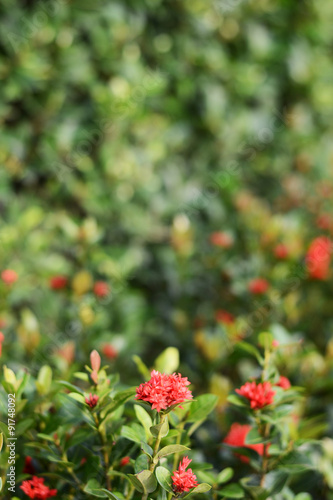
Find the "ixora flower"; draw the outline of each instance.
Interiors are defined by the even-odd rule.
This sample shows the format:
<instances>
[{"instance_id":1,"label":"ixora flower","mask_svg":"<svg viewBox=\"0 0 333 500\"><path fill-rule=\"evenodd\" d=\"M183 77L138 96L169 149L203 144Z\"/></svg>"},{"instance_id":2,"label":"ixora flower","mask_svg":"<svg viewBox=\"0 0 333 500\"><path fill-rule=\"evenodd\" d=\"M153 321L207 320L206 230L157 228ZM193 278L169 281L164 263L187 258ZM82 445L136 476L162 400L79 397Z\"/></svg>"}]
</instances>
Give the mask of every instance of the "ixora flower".
<instances>
[{"instance_id":1,"label":"ixora flower","mask_svg":"<svg viewBox=\"0 0 333 500\"><path fill-rule=\"evenodd\" d=\"M94 408L97 404L99 399L99 396L97 395L92 395L90 392L89 397L85 397L85 400L86 404L90 406L90 408Z\"/></svg>"},{"instance_id":2,"label":"ixora flower","mask_svg":"<svg viewBox=\"0 0 333 500\"><path fill-rule=\"evenodd\" d=\"M63 289L67 286L68 280L69 279L65 276L61 275L57 275L50 278L50 280L49 285L50 283L50 288L54 290L59 290Z\"/></svg>"},{"instance_id":3,"label":"ixora flower","mask_svg":"<svg viewBox=\"0 0 333 500\"><path fill-rule=\"evenodd\" d=\"M250 425L244 425L237 423L233 423L231 427L229 432L225 438L223 442L231 446L240 447L244 447L249 448L255 450L258 454L262 456L264 452L264 444L246 444L245 442L248 434L252 428ZM242 462L247 463L251 460L247 457L237 453Z\"/></svg>"},{"instance_id":4,"label":"ixora flower","mask_svg":"<svg viewBox=\"0 0 333 500\"><path fill-rule=\"evenodd\" d=\"M18 280L18 275L15 270L7 269L3 271L2 270L1 277L2 280L5 284L10 285L14 283Z\"/></svg>"},{"instance_id":5,"label":"ixora flower","mask_svg":"<svg viewBox=\"0 0 333 500\"><path fill-rule=\"evenodd\" d=\"M288 378L284 376L280 376L280 377L277 383L273 384L276 386L280 387L284 389L289 389L291 386L291 384Z\"/></svg>"},{"instance_id":6,"label":"ixora flower","mask_svg":"<svg viewBox=\"0 0 333 500\"><path fill-rule=\"evenodd\" d=\"M274 399L275 391L272 390L271 382L265 382L257 384L254 380L253 382L246 382L240 389L236 389L236 393L248 399L250 403L251 409L259 409L264 407L273 403Z\"/></svg>"},{"instance_id":7,"label":"ixora flower","mask_svg":"<svg viewBox=\"0 0 333 500\"><path fill-rule=\"evenodd\" d=\"M328 278L332 249L332 244L329 238L322 236L324 237L319 237L313 240L308 250L306 257L306 265L309 275L313 279L324 280Z\"/></svg>"},{"instance_id":8,"label":"ixora flower","mask_svg":"<svg viewBox=\"0 0 333 500\"><path fill-rule=\"evenodd\" d=\"M57 489L51 489L44 484L44 479L35 476L30 480L24 481L20 487L27 496L32 499L39 499L44 500L57 495Z\"/></svg>"},{"instance_id":9,"label":"ixora flower","mask_svg":"<svg viewBox=\"0 0 333 500\"><path fill-rule=\"evenodd\" d=\"M177 496L183 493L183 492L187 492L194 487L198 486L197 477L193 474L192 469L186 469L192 460L185 456L181 462L180 462L177 470L173 472L173 474L171 478L173 482L173 488L174 492Z\"/></svg>"},{"instance_id":10,"label":"ixora flower","mask_svg":"<svg viewBox=\"0 0 333 500\"><path fill-rule=\"evenodd\" d=\"M136 391L136 399L146 401L152 405L152 409L155 409L159 412L174 406L192 398L192 392L186 387L191 384L186 377L182 377L181 374L175 374L170 375L166 374L162 374L155 370L151 371L151 379L147 382L141 384Z\"/></svg>"},{"instance_id":11,"label":"ixora flower","mask_svg":"<svg viewBox=\"0 0 333 500\"><path fill-rule=\"evenodd\" d=\"M268 290L269 284L267 280L263 278L256 278L252 280L251 280L249 284L248 283L248 288L251 293L256 295L260 295L263 294Z\"/></svg>"}]
</instances>

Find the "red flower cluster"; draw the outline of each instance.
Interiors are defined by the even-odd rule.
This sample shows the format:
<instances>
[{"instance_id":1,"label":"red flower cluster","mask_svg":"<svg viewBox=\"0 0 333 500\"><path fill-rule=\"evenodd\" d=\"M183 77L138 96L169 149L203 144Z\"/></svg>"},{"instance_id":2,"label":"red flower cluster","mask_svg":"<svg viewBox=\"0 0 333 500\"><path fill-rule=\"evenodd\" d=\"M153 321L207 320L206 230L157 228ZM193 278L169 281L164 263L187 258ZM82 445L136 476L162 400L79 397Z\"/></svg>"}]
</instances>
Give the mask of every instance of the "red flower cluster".
<instances>
[{"instance_id":1,"label":"red flower cluster","mask_svg":"<svg viewBox=\"0 0 333 500\"><path fill-rule=\"evenodd\" d=\"M279 380L278 381L275 385L280 387L284 389L289 389L291 386L291 384L288 378L284 376L280 376Z\"/></svg>"},{"instance_id":2,"label":"red flower cluster","mask_svg":"<svg viewBox=\"0 0 333 500\"><path fill-rule=\"evenodd\" d=\"M16 282L18 278L18 274L13 270L9 269L7 269L3 271L2 270L1 277L2 280L5 284L10 285Z\"/></svg>"},{"instance_id":3,"label":"red flower cluster","mask_svg":"<svg viewBox=\"0 0 333 500\"><path fill-rule=\"evenodd\" d=\"M225 438L223 442L231 446L244 447L249 448L255 450L258 454L262 456L264 451L264 444L247 444L245 443L247 435L250 431L252 427L249 425L242 425L238 423L233 423L231 427L229 432ZM251 460L246 456L237 454L243 463L247 463Z\"/></svg>"},{"instance_id":4,"label":"red flower cluster","mask_svg":"<svg viewBox=\"0 0 333 500\"><path fill-rule=\"evenodd\" d=\"M311 278L320 280L324 280L328 278L332 249L332 244L329 238L322 236L324 237L319 237L313 240L310 246L306 256L306 264L308 272Z\"/></svg>"},{"instance_id":5,"label":"red flower cluster","mask_svg":"<svg viewBox=\"0 0 333 500\"><path fill-rule=\"evenodd\" d=\"M269 286L269 284L267 280L263 278L256 278L249 282L248 288L251 293L257 295L264 294L267 290Z\"/></svg>"},{"instance_id":6,"label":"red flower cluster","mask_svg":"<svg viewBox=\"0 0 333 500\"><path fill-rule=\"evenodd\" d=\"M23 473L29 474L31 475L35 473L35 469L32 461L32 457L28 456L26 457L25 458L25 462L24 466Z\"/></svg>"},{"instance_id":7,"label":"red flower cluster","mask_svg":"<svg viewBox=\"0 0 333 500\"><path fill-rule=\"evenodd\" d=\"M210 235L210 241L213 245L218 246L222 248L230 248L233 244L234 241L231 235L225 232L215 232Z\"/></svg>"},{"instance_id":8,"label":"red flower cluster","mask_svg":"<svg viewBox=\"0 0 333 500\"><path fill-rule=\"evenodd\" d=\"M20 487L27 496L32 499L38 499L45 500L51 497L54 497L57 493L57 489L49 489L49 487L44 484L44 479L35 476L30 480L24 481Z\"/></svg>"},{"instance_id":9,"label":"red flower cluster","mask_svg":"<svg viewBox=\"0 0 333 500\"><path fill-rule=\"evenodd\" d=\"M85 397L85 400L86 404L90 406L90 408L94 408L97 404L99 399L99 396L97 395L92 395L90 392L89 397Z\"/></svg>"},{"instance_id":10,"label":"red flower cluster","mask_svg":"<svg viewBox=\"0 0 333 500\"><path fill-rule=\"evenodd\" d=\"M165 409L193 398L191 391L186 387L191 384L186 377L182 377L181 374L171 374L173 375L162 374L155 370L151 371L151 379L147 382L141 384L137 389L136 399L146 401L152 405L152 409L156 409L158 412Z\"/></svg>"},{"instance_id":11,"label":"red flower cluster","mask_svg":"<svg viewBox=\"0 0 333 500\"><path fill-rule=\"evenodd\" d=\"M66 287L68 282L68 278L65 276L61 275L57 275L50 278L50 288L54 290L58 290L62 289Z\"/></svg>"},{"instance_id":12,"label":"red flower cluster","mask_svg":"<svg viewBox=\"0 0 333 500\"><path fill-rule=\"evenodd\" d=\"M197 477L193 474L192 469L185 470L192 461L188 457L184 457L182 462L180 462L177 470L173 472L173 476L171 478L173 482L173 489L176 495L183 494L181 493L186 492L195 487L198 486Z\"/></svg>"},{"instance_id":13,"label":"red flower cluster","mask_svg":"<svg viewBox=\"0 0 333 500\"><path fill-rule=\"evenodd\" d=\"M273 391L270 382L265 382L257 384L254 380L253 382L246 382L240 389L236 389L236 392L240 395L246 398L250 401L250 405L252 409L259 409L264 407L273 403L274 399L275 391Z\"/></svg>"},{"instance_id":14,"label":"red flower cluster","mask_svg":"<svg viewBox=\"0 0 333 500\"><path fill-rule=\"evenodd\" d=\"M127 465L130 461L130 457L128 456L123 457L120 461L120 466L123 467Z\"/></svg>"},{"instance_id":15,"label":"red flower cluster","mask_svg":"<svg viewBox=\"0 0 333 500\"><path fill-rule=\"evenodd\" d=\"M97 281L94 285L93 290L95 295L102 298L108 296L109 292L110 294L110 289L108 284L106 282L102 281Z\"/></svg>"},{"instance_id":16,"label":"red flower cluster","mask_svg":"<svg viewBox=\"0 0 333 500\"><path fill-rule=\"evenodd\" d=\"M226 325L230 325L234 323L235 321L235 317L229 312L225 310L218 310L217 312L216 310L215 317L216 321Z\"/></svg>"}]
</instances>

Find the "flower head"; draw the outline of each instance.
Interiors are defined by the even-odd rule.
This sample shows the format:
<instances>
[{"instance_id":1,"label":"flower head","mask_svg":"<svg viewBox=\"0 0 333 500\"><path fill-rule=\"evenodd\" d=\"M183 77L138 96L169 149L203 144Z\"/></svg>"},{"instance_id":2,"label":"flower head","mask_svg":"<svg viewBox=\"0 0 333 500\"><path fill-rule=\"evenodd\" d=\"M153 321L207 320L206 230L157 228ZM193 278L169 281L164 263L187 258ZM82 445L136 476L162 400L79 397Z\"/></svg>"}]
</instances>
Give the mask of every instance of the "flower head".
<instances>
[{"instance_id":1,"label":"flower head","mask_svg":"<svg viewBox=\"0 0 333 500\"><path fill-rule=\"evenodd\" d=\"M264 294L267 290L269 286L269 284L267 280L263 278L256 278L252 280L251 280L248 286L249 291L253 294L258 295Z\"/></svg>"},{"instance_id":2,"label":"flower head","mask_svg":"<svg viewBox=\"0 0 333 500\"><path fill-rule=\"evenodd\" d=\"M284 389L289 389L291 386L291 384L288 378L284 376L280 376L279 380L278 381L275 385L280 387Z\"/></svg>"},{"instance_id":3,"label":"flower head","mask_svg":"<svg viewBox=\"0 0 333 500\"><path fill-rule=\"evenodd\" d=\"M174 405L178 404L193 398L191 391L186 387L191 384L186 377L182 377L181 374L171 374L173 375L162 374L155 370L151 371L151 379L147 382L141 384L137 389L136 399L147 401L152 405L152 409L155 409L159 412L167 409Z\"/></svg>"},{"instance_id":4,"label":"flower head","mask_svg":"<svg viewBox=\"0 0 333 500\"><path fill-rule=\"evenodd\" d=\"M65 276L61 275L57 275L50 278L50 279L49 285L50 283L50 288L54 290L59 290L65 288L68 282L68 278Z\"/></svg>"},{"instance_id":5,"label":"flower head","mask_svg":"<svg viewBox=\"0 0 333 500\"><path fill-rule=\"evenodd\" d=\"M32 475L33 474L35 473L35 468L32 461L32 457L30 456L26 456L25 459L24 467L23 469L23 473Z\"/></svg>"},{"instance_id":6,"label":"flower head","mask_svg":"<svg viewBox=\"0 0 333 500\"><path fill-rule=\"evenodd\" d=\"M198 485L197 478L193 473L191 468L186 471L186 469L191 462L192 461L188 457L184 457L182 462L180 462L177 470L173 472L173 476L171 478L173 482L173 489L175 494L179 495L190 490Z\"/></svg>"},{"instance_id":7,"label":"flower head","mask_svg":"<svg viewBox=\"0 0 333 500\"><path fill-rule=\"evenodd\" d=\"M332 244L329 238L322 236L324 237L319 237L313 240L308 250L306 257L306 264L309 275L312 279L324 280L328 278L332 249Z\"/></svg>"},{"instance_id":8,"label":"flower head","mask_svg":"<svg viewBox=\"0 0 333 500\"><path fill-rule=\"evenodd\" d=\"M253 382L246 382L240 389L236 389L236 392L240 395L248 399L250 403L251 409L259 409L264 407L273 403L274 399L275 391L273 391L270 382L265 382L257 384L254 380Z\"/></svg>"},{"instance_id":9,"label":"flower head","mask_svg":"<svg viewBox=\"0 0 333 500\"><path fill-rule=\"evenodd\" d=\"M18 274L13 270L9 269L7 269L3 271L2 270L1 277L2 280L5 284L10 285L16 282L18 278Z\"/></svg>"},{"instance_id":10,"label":"flower head","mask_svg":"<svg viewBox=\"0 0 333 500\"><path fill-rule=\"evenodd\" d=\"M120 461L120 466L123 467L127 465L130 461L130 457L128 456L123 457Z\"/></svg>"},{"instance_id":11,"label":"flower head","mask_svg":"<svg viewBox=\"0 0 333 500\"><path fill-rule=\"evenodd\" d=\"M250 425L242 425L238 423L233 423L231 427L229 432L225 438L223 442L231 446L240 447L244 447L249 448L255 450L258 454L262 456L264 451L264 444L247 444L245 443L247 435L252 428ZM250 461L248 457L237 453L239 457L244 463L248 463Z\"/></svg>"},{"instance_id":12,"label":"flower head","mask_svg":"<svg viewBox=\"0 0 333 500\"><path fill-rule=\"evenodd\" d=\"M99 396L97 395L92 395L90 392L89 397L85 397L85 400L86 404L90 406L90 408L94 408L97 404L99 399Z\"/></svg>"},{"instance_id":13,"label":"flower head","mask_svg":"<svg viewBox=\"0 0 333 500\"><path fill-rule=\"evenodd\" d=\"M54 497L57 493L57 489L49 489L49 487L44 484L44 478L39 478L36 476L32 476L34 477L30 480L23 481L22 485L20 487L27 496L32 499L36 499L45 500L51 497Z\"/></svg>"},{"instance_id":14,"label":"flower head","mask_svg":"<svg viewBox=\"0 0 333 500\"><path fill-rule=\"evenodd\" d=\"M106 282L102 281L97 281L94 285L93 290L95 295L102 298L108 296L110 292L110 290L109 286Z\"/></svg>"}]
</instances>

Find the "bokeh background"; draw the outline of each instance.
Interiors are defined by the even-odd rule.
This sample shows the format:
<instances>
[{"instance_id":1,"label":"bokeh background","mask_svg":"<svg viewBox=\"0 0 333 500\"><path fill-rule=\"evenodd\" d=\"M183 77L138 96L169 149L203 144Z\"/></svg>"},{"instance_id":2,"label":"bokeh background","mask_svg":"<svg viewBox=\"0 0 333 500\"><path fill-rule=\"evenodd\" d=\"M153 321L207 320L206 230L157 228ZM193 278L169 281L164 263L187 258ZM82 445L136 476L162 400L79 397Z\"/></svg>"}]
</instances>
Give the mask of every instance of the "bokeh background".
<instances>
[{"instance_id":1,"label":"bokeh background","mask_svg":"<svg viewBox=\"0 0 333 500\"><path fill-rule=\"evenodd\" d=\"M258 372L254 359L237 345L242 338L255 345L258 333L269 329L280 343L280 369L294 384L305 387L308 402L299 411L299 417L307 416L307 436L330 438L333 431L333 401L332 280L330 268L320 276L310 271L306 255L314 238L332 236L333 151L332 32L333 4L325 0L132 0L122 1L82 0L2 0L0 8L2 27L0 38L1 112L0 159L0 268L15 270L19 279L12 285L1 282L0 317L4 337L1 361L16 369L21 366L35 372L45 361L65 376L86 363L91 349L98 349L126 383L138 379L139 355L149 367L166 346L180 349L181 370L195 385L197 393L208 390L219 395L220 426L227 429L226 397L230 390ZM325 466L329 482L333 470L329 459Z\"/></svg>"}]
</instances>

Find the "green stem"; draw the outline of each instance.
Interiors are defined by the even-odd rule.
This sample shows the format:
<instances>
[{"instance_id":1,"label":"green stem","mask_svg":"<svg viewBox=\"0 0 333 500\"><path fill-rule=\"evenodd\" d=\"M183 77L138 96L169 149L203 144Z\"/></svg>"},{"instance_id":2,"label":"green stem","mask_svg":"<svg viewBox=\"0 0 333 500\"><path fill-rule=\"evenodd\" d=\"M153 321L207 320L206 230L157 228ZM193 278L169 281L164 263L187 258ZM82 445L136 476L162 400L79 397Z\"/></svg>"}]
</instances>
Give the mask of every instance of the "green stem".
<instances>
[{"instance_id":1,"label":"green stem","mask_svg":"<svg viewBox=\"0 0 333 500\"><path fill-rule=\"evenodd\" d=\"M159 431L158 435L154 444L153 452L153 456L150 462L149 470L152 474L154 471L156 466L155 459L156 456L159 450L160 445L162 437L161 434L162 426L167 416L163 414L160 414L160 422L161 427ZM147 500L148 496L148 493L144 493L142 497L142 500Z\"/></svg>"},{"instance_id":2,"label":"green stem","mask_svg":"<svg viewBox=\"0 0 333 500\"><path fill-rule=\"evenodd\" d=\"M98 432L102 445L102 451L104 460L105 468L105 472L107 489L111 492L111 480L109 475L108 474L110 466L107 440L105 434L105 433L100 430L100 423L97 415L95 414L94 413L94 417Z\"/></svg>"},{"instance_id":3,"label":"green stem","mask_svg":"<svg viewBox=\"0 0 333 500\"><path fill-rule=\"evenodd\" d=\"M260 486L262 486L263 488L266 473L268 472L268 450L269 444L266 442L264 444L263 453L262 466L261 477ZM261 433L265 441L266 441L269 435L270 428L270 424L264 424L262 428L262 432Z\"/></svg>"},{"instance_id":4,"label":"green stem","mask_svg":"<svg viewBox=\"0 0 333 500\"><path fill-rule=\"evenodd\" d=\"M185 425L185 421L184 421L179 424L179 433L177 437L176 444L179 445L181 444L182 434ZM173 471L176 470L178 462L179 462L179 453L175 453L173 463ZM172 500L174 494L170 493L168 495L168 500Z\"/></svg>"}]
</instances>

